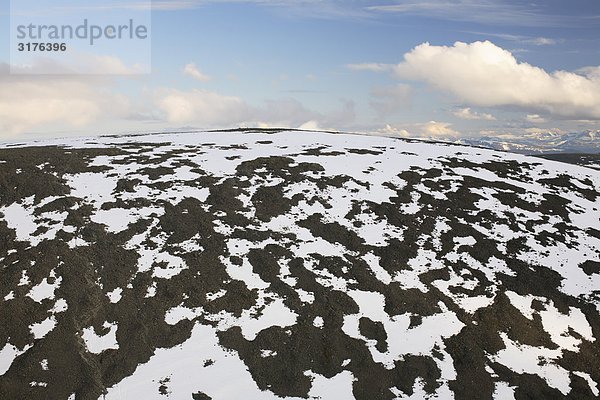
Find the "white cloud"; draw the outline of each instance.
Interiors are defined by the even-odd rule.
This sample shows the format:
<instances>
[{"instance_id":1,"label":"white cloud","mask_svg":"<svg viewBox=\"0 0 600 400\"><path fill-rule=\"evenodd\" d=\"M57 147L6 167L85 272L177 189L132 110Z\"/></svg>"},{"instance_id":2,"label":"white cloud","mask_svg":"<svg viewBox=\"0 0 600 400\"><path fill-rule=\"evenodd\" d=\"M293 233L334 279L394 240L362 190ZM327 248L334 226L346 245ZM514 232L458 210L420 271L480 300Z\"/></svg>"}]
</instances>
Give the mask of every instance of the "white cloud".
<instances>
[{"instance_id":1,"label":"white cloud","mask_svg":"<svg viewBox=\"0 0 600 400\"><path fill-rule=\"evenodd\" d=\"M376 134L380 134L386 136L412 137L411 136L411 134L406 129L388 124L387 123L385 127L374 132Z\"/></svg>"},{"instance_id":2,"label":"white cloud","mask_svg":"<svg viewBox=\"0 0 600 400\"><path fill-rule=\"evenodd\" d=\"M538 124L547 122L546 121L546 119L545 119L538 114L529 114L526 116L526 120L531 123Z\"/></svg>"},{"instance_id":3,"label":"white cloud","mask_svg":"<svg viewBox=\"0 0 600 400\"><path fill-rule=\"evenodd\" d=\"M305 130L311 130L316 131L321 130L318 121L311 120L301 124L298 128L298 129Z\"/></svg>"},{"instance_id":4,"label":"white cloud","mask_svg":"<svg viewBox=\"0 0 600 400\"><path fill-rule=\"evenodd\" d=\"M481 130L480 132L479 130L479 135L485 137L490 137L506 139L506 140L518 138L522 136L522 134L521 133L517 134L514 132L505 131L487 130Z\"/></svg>"},{"instance_id":5,"label":"white cloud","mask_svg":"<svg viewBox=\"0 0 600 400\"><path fill-rule=\"evenodd\" d=\"M577 70L576 72L589 78L589 79L596 80L600 80L600 66L588 66L590 67L585 67Z\"/></svg>"},{"instance_id":6,"label":"white cloud","mask_svg":"<svg viewBox=\"0 0 600 400\"><path fill-rule=\"evenodd\" d=\"M600 119L600 78L595 69L590 69L587 75L564 71L549 73L542 69L523 62L518 62L512 54L488 41L469 43L456 42L453 46L436 46L425 43L418 46L404 56L404 61L394 67L394 73L399 78L423 81L438 89L452 94L465 103L484 107L509 106L526 110L546 112L560 117L580 119Z\"/></svg>"},{"instance_id":7,"label":"white cloud","mask_svg":"<svg viewBox=\"0 0 600 400\"><path fill-rule=\"evenodd\" d=\"M466 120L482 120L493 121L497 119L494 116L488 113L480 113L470 110L472 109L468 107L456 110L452 113L458 118Z\"/></svg>"},{"instance_id":8,"label":"white cloud","mask_svg":"<svg viewBox=\"0 0 600 400\"><path fill-rule=\"evenodd\" d=\"M188 76L192 77L192 78L201 82L206 82L211 80L211 77L205 74L197 67L195 63L189 63L183 68L183 73Z\"/></svg>"},{"instance_id":9,"label":"white cloud","mask_svg":"<svg viewBox=\"0 0 600 400\"><path fill-rule=\"evenodd\" d=\"M229 126L243 121L248 118L249 112L249 108L239 97L223 95L209 91L194 89L190 91L183 91L172 89L163 89L158 92L156 102L159 108L164 114L167 121L171 123L182 124L196 123L206 126L219 126L217 125Z\"/></svg>"},{"instance_id":10,"label":"white cloud","mask_svg":"<svg viewBox=\"0 0 600 400\"><path fill-rule=\"evenodd\" d=\"M424 1L400 0L395 4L378 5L366 7L369 11L392 13L399 13L455 21L466 21L486 24L530 26L539 26L554 25L562 21L561 17L545 14L532 4L511 4L490 0L430 0Z\"/></svg>"},{"instance_id":11,"label":"white cloud","mask_svg":"<svg viewBox=\"0 0 600 400\"><path fill-rule=\"evenodd\" d=\"M359 71L383 72L390 70L394 67L389 64L371 63L361 63L357 64L349 64L345 66L350 70Z\"/></svg>"},{"instance_id":12,"label":"white cloud","mask_svg":"<svg viewBox=\"0 0 600 400\"><path fill-rule=\"evenodd\" d=\"M538 46L542 46L553 45L557 44L557 41L554 39L542 37L534 37L536 38L525 39L524 42L530 44Z\"/></svg>"},{"instance_id":13,"label":"white cloud","mask_svg":"<svg viewBox=\"0 0 600 400\"><path fill-rule=\"evenodd\" d=\"M441 139L457 139L461 134L457 131L451 128L452 124L443 122L430 121L426 123L418 123L405 126L396 126L388 124L374 133L390 136L394 136L418 138Z\"/></svg>"},{"instance_id":14,"label":"white cloud","mask_svg":"<svg viewBox=\"0 0 600 400\"><path fill-rule=\"evenodd\" d=\"M518 35L502 33L478 32L479 31L470 31L466 33L470 33L482 36L486 38L494 37L509 41L517 42L519 43L537 46L548 46L553 45L564 42L564 39L555 39L544 37L537 37Z\"/></svg>"},{"instance_id":15,"label":"white cloud","mask_svg":"<svg viewBox=\"0 0 600 400\"><path fill-rule=\"evenodd\" d=\"M566 133L559 128L543 128L534 127L530 128L524 129L528 137L532 137L532 138L536 137L540 135L548 135L558 137L565 134Z\"/></svg>"},{"instance_id":16,"label":"white cloud","mask_svg":"<svg viewBox=\"0 0 600 400\"><path fill-rule=\"evenodd\" d=\"M71 127L82 127L102 119L122 118L128 115L130 108L130 104L127 98L111 90L111 82L96 77L82 76L22 76L9 74L9 65L0 63L0 137L13 137L23 132L41 127L47 128L56 125Z\"/></svg>"},{"instance_id":17,"label":"white cloud","mask_svg":"<svg viewBox=\"0 0 600 400\"><path fill-rule=\"evenodd\" d=\"M443 122L430 121L430 122L417 125L420 129L419 133L423 136L427 136L436 138L445 137L455 137L460 136L459 132L451 128L452 124Z\"/></svg>"}]
</instances>

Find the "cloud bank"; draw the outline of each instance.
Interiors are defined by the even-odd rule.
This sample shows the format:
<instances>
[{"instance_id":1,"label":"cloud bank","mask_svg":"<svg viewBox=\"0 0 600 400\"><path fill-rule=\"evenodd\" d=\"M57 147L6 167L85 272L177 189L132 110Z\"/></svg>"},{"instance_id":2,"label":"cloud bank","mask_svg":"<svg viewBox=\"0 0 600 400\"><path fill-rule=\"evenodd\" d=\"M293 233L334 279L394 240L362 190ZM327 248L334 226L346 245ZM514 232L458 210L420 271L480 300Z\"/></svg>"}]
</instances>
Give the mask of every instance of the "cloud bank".
<instances>
[{"instance_id":1,"label":"cloud bank","mask_svg":"<svg viewBox=\"0 0 600 400\"><path fill-rule=\"evenodd\" d=\"M0 63L0 136L11 137L28 130L40 127L44 127L54 124L76 128L85 126L101 118L121 118L126 117L130 109L130 102L128 98L116 92L102 79L76 76L21 76L9 75L9 65Z\"/></svg>"}]
</instances>

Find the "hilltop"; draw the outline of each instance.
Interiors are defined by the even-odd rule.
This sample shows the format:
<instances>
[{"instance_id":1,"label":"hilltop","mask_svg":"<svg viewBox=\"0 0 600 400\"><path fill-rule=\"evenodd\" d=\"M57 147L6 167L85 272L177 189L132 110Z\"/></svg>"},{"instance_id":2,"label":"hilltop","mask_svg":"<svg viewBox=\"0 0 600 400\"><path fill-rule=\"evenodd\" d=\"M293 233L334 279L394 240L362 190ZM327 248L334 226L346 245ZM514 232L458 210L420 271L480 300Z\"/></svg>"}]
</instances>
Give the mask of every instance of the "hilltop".
<instances>
[{"instance_id":1,"label":"hilltop","mask_svg":"<svg viewBox=\"0 0 600 400\"><path fill-rule=\"evenodd\" d=\"M2 146L0 159L0 398L55 399L337 399L454 398L458 399L595 398L600 394L600 170L543 159L467 146L378 137L318 132L244 130L55 140Z\"/></svg>"}]
</instances>

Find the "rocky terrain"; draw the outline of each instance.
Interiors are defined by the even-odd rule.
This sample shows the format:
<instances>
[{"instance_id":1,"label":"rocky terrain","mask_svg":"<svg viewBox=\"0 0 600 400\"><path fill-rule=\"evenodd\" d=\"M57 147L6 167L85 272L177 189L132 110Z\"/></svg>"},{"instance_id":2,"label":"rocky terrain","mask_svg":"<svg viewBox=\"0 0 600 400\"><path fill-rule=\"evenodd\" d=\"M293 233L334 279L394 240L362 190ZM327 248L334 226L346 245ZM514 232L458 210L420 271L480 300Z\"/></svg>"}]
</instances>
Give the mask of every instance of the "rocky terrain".
<instances>
[{"instance_id":1,"label":"rocky terrain","mask_svg":"<svg viewBox=\"0 0 600 400\"><path fill-rule=\"evenodd\" d=\"M242 132L211 132L59 140L1 146L0 155L0 399L406 399L594 399L600 392L600 171L576 165L477 148L355 135L257 130Z\"/></svg>"}]
</instances>

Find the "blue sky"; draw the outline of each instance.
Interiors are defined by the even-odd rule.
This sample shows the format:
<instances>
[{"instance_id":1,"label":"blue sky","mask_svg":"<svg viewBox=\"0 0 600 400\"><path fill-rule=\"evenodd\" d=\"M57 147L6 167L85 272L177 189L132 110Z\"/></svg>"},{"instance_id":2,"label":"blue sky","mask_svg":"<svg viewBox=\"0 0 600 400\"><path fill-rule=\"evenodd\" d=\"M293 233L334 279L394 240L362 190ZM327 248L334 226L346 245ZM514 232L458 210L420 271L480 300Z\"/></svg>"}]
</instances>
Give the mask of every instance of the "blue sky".
<instances>
[{"instance_id":1,"label":"blue sky","mask_svg":"<svg viewBox=\"0 0 600 400\"><path fill-rule=\"evenodd\" d=\"M218 128L242 126L282 126L374 132L407 136L448 137L487 135L524 135L542 131L566 132L600 128L600 3L596 0L552 1L545 2L444 0L410 1L354 1L310 0L202 1L153 1L151 39L151 73L141 75L127 53L114 54L109 45L91 48L94 75L11 75L7 35L0 45L0 137L9 139L52 135L111 133L187 128ZM141 8L136 0L110 1L113 12L125 18ZM0 23L9 30L9 0L2 0ZM62 1L30 2L64 8L74 2ZM77 16L94 18L95 12L80 10ZM12 64L13 70L39 67ZM97 6L108 2L94 1Z\"/></svg>"}]
</instances>

